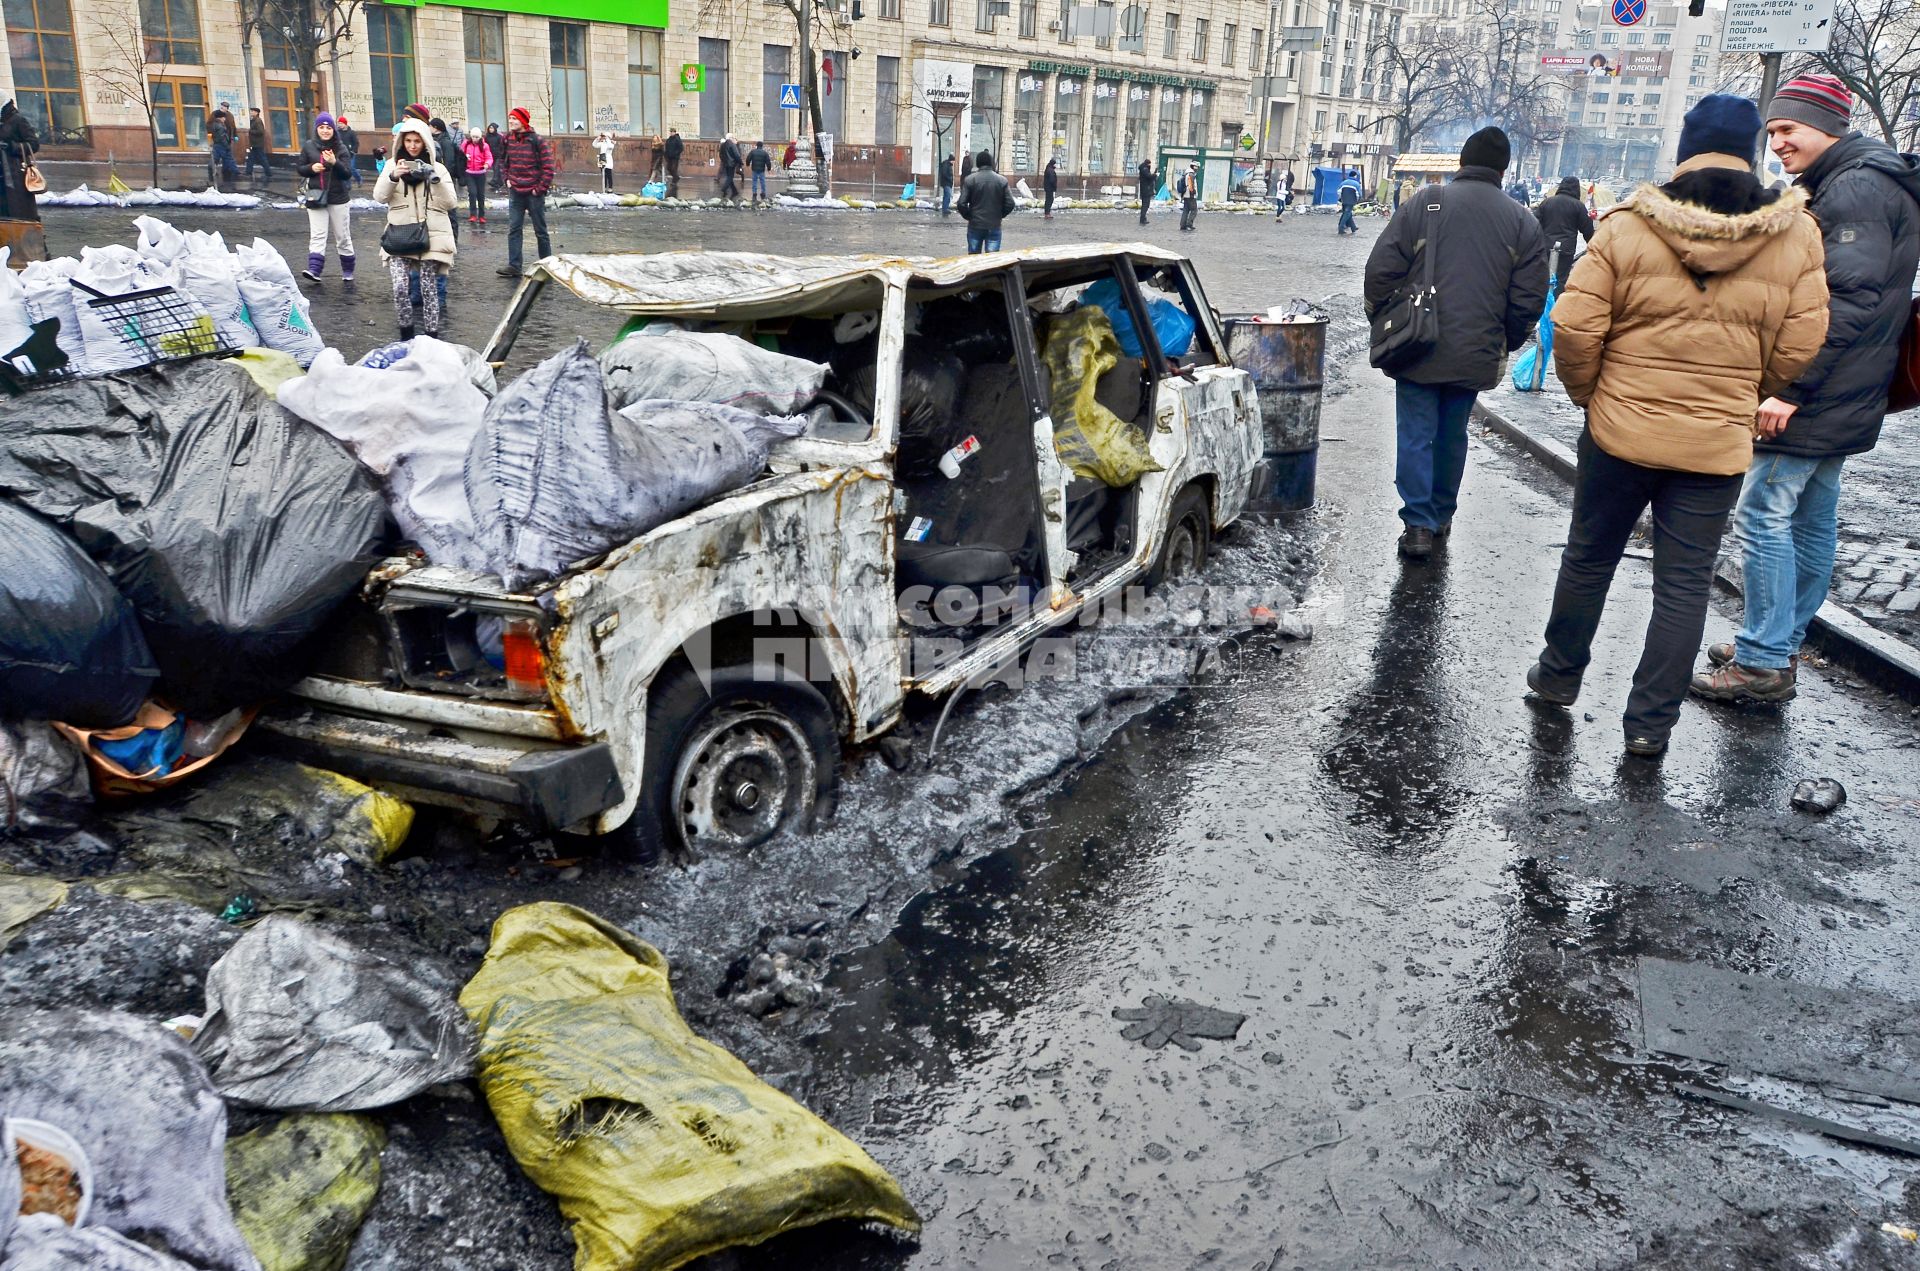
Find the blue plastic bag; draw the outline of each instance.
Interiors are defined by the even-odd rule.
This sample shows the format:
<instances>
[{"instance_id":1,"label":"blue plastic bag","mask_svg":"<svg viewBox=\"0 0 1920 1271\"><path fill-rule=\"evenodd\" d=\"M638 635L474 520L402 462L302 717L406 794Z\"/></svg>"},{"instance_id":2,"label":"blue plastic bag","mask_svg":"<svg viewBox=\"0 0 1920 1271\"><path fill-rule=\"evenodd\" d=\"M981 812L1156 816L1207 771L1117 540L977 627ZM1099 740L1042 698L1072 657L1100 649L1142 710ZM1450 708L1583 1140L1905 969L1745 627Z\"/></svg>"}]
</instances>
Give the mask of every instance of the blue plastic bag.
<instances>
[{"instance_id":1,"label":"blue plastic bag","mask_svg":"<svg viewBox=\"0 0 1920 1271\"><path fill-rule=\"evenodd\" d=\"M917 182L910 182L903 187L899 201L904 202L911 202L915 200L917 196Z\"/></svg>"},{"instance_id":2,"label":"blue plastic bag","mask_svg":"<svg viewBox=\"0 0 1920 1271\"><path fill-rule=\"evenodd\" d=\"M667 188L664 181L653 181L645 184L640 192L640 196L644 198L661 199L665 198Z\"/></svg>"},{"instance_id":3,"label":"blue plastic bag","mask_svg":"<svg viewBox=\"0 0 1920 1271\"><path fill-rule=\"evenodd\" d=\"M1511 371L1511 380L1515 390L1523 392L1540 391L1542 384L1540 349L1537 344L1529 344L1514 360Z\"/></svg>"},{"instance_id":4,"label":"blue plastic bag","mask_svg":"<svg viewBox=\"0 0 1920 1271\"><path fill-rule=\"evenodd\" d=\"M1146 355L1135 330L1131 314L1122 298L1117 280L1105 279L1090 286L1081 296L1081 303L1099 307L1107 314L1123 354L1136 359ZM1191 346L1197 324L1177 305L1164 299L1148 296L1146 301L1149 317L1158 343L1167 358L1176 359L1185 355Z\"/></svg>"},{"instance_id":5,"label":"blue plastic bag","mask_svg":"<svg viewBox=\"0 0 1920 1271\"><path fill-rule=\"evenodd\" d=\"M125 770L138 776L166 775L177 765L184 751L184 718L176 717L164 728L147 728L129 737L117 740L93 738L93 744L97 750Z\"/></svg>"}]
</instances>

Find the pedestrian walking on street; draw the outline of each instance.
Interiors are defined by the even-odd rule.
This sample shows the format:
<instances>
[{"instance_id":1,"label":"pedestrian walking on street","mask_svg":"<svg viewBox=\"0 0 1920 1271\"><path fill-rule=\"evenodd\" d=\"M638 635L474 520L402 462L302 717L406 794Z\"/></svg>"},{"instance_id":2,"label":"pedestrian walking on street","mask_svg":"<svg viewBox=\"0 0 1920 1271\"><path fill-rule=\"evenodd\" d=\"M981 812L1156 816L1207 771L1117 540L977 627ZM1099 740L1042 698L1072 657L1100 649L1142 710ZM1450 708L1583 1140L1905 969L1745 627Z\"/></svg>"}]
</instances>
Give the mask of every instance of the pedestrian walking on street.
<instances>
[{"instance_id":1,"label":"pedestrian walking on street","mask_svg":"<svg viewBox=\"0 0 1920 1271\"><path fill-rule=\"evenodd\" d=\"M974 169L974 156L972 152L966 152L962 158L962 163L959 174L959 179L963 187L967 178L971 175Z\"/></svg>"},{"instance_id":2,"label":"pedestrian walking on street","mask_svg":"<svg viewBox=\"0 0 1920 1271\"><path fill-rule=\"evenodd\" d=\"M1179 227L1182 231L1191 231L1197 227L1198 204L1200 189L1198 164L1190 163L1188 167L1178 178L1175 193L1180 200L1182 209Z\"/></svg>"},{"instance_id":3,"label":"pedestrian walking on street","mask_svg":"<svg viewBox=\"0 0 1920 1271\"><path fill-rule=\"evenodd\" d=\"M445 280L457 251L451 214L458 201L451 174L437 159L431 127L408 119L401 124L394 157L375 183L372 197L388 207L385 233L382 237L382 257L388 266L400 339L415 337L413 292L418 289L424 334L438 338L441 328Z\"/></svg>"},{"instance_id":4,"label":"pedestrian walking on street","mask_svg":"<svg viewBox=\"0 0 1920 1271\"><path fill-rule=\"evenodd\" d=\"M1359 232L1353 213L1363 193L1357 172L1350 170L1343 179L1337 191L1337 202L1340 210L1336 228L1336 236Z\"/></svg>"},{"instance_id":5,"label":"pedestrian walking on street","mask_svg":"<svg viewBox=\"0 0 1920 1271\"><path fill-rule=\"evenodd\" d=\"M461 148L465 161L465 182L469 206L468 223L478 225L486 224L487 186L494 167L493 152L480 128L470 129Z\"/></svg>"},{"instance_id":6,"label":"pedestrian walking on street","mask_svg":"<svg viewBox=\"0 0 1920 1271\"><path fill-rule=\"evenodd\" d=\"M509 196L508 262L496 271L500 276L519 277L523 271L523 230L526 220L532 219L539 258L549 256L552 250L545 219L545 199L553 180L555 164L551 144L532 130L530 113L522 106L510 110L505 152L505 179Z\"/></svg>"},{"instance_id":7,"label":"pedestrian walking on street","mask_svg":"<svg viewBox=\"0 0 1920 1271\"><path fill-rule=\"evenodd\" d=\"M1510 160L1510 144L1504 131L1490 126L1471 135L1462 149L1459 169L1450 185L1428 187L1398 212L1372 248L1363 285L1368 317L1385 308L1405 287L1420 287L1430 251L1439 323L1437 341L1423 356L1396 371L1396 486L1402 502L1399 552L1408 559L1424 561L1450 532L1467 459L1467 421L1479 392L1497 385L1506 356L1527 342L1544 308L1547 279L1544 240L1536 221L1501 192L1501 178Z\"/></svg>"},{"instance_id":8,"label":"pedestrian walking on street","mask_svg":"<svg viewBox=\"0 0 1920 1271\"><path fill-rule=\"evenodd\" d=\"M1707 649L1710 667L1692 680L1693 692L1718 702L1785 702L1795 697L1798 655L1811 620L1829 593L1837 543L1837 508L1842 468L1847 457L1873 450L1879 438L1920 263L1920 170L1882 142L1850 130L1853 96L1837 77L1815 74L1789 80L1766 108L1769 147L1806 196L1823 235L1831 314L1823 344L1809 366L1789 384L1769 393L1758 408L1754 459L1738 501L1733 527L1743 553L1744 619L1735 641Z\"/></svg>"},{"instance_id":9,"label":"pedestrian walking on street","mask_svg":"<svg viewBox=\"0 0 1920 1271\"><path fill-rule=\"evenodd\" d=\"M211 154L211 164L222 189L232 186L241 173L232 154L238 135L237 123L227 102L222 100L215 111L208 116L206 128Z\"/></svg>"},{"instance_id":10,"label":"pedestrian walking on street","mask_svg":"<svg viewBox=\"0 0 1920 1271\"><path fill-rule=\"evenodd\" d=\"M1592 241L1595 231L1594 220L1581 198L1581 189L1578 177L1566 177L1559 184L1554 194L1541 201L1534 211L1547 243L1550 261L1557 249L1556 293L1565 293L1580 241Z\"/></svg>"},{"instance_id":11,"label":"pedestrian walking on street","mask_svg":"<svg viewBox=\"0 0 1920 1271\"><path fill-rule=\"evenodd\" d=\"M486 129L485 139L493 154L491 188L497 191L505 188L505 153L506 139L497 123L489 122Z\"/></svg>"},{"instance_id":12,"label":"pedestrian walking on street","mask_svg":"<svg viewBox=\"0 0 1920 1271\"><path fill-rule=\"evenodd\" d=\"M1058 187L1057 158L1050 158L1044 169L1042 178L1043 190L1043 219L1052 220L1052 210Z\"/></svg>"},{"instance_id":13,"label":"pedestrian walking on street","mask_svg":"<svg viewBox=\"0 0 1920 1271\"><path fill-rule=\"evenodd\" d=\"M39 146L39 139L29 120L17 107L14 100L8 99L0 108L0 188L0 215L13 220L40 221L36 193L26 187L26 173L34 166L33 157Z\"/></svg>"},{"instance_id":14,"label":"pedestrian walking on street","mask_svg":"<svg viewBox=\"0 0 1920 1271\"><path fill-rule=\"evenodd\" d=\"M1142 159L1137 170L1138 195L1140 202L1139 223L1145 226L1148 222L1148 211L1157 187L1151 159Z\"/></svg>"},{"instance_id":15,"label":"pedestrian walking on street","mask_svg":"<svg viewBox=\"0 0 1920 1271\"><path fill-rule=\"evenodd\" d=\"M719 170L719 196L721 200L737 206L739 202L738 174L743 162L739 146L730 133L723 138L718 154Z\"/></svg>"},{"instance_id":16,"label":"pedestrian walking on street","mask_svg":"<svg viewBox=\"0 0 1920 1271\"><path fill-rule=\"evenodd\" d=\"M1587 418L1578 446L1574 507L1542 650L1526 681L1538 698L1568 707L1576 700L1613 575L1640 516L1651 506L1653 534L1653 611L1623 719L1627 752L1647 758L1663 753L1679 715L1702 632L1721 538L1752 457L1754 405L1794 380L1818 352L1828 323L1821 237L1800 190L1783 195L1765 189L1749 169L1762 124L1753 101L1719 93L1702 99L1685 117L1674 178L1659 188L1646 184L1608 213L1554 311L1554 355L1561 382ZM1563 190L1541 205L1572 201Z\"/></svg>"},{"instance_id":17,"label":"pedestrian walking on street","mask_svg":"<svg viewBox=\"0 0 1920 1271\"><path fill-rule=\"evenodd\" d=\"M350 233L350 174L346 152L338 138L334 117L324 111L316 116L313 137L302 146L298 167L305 180L302 200L309 222L309 255L302 276L315 283L321 280L330 243L338 255L343 281L350 284L354 282L355 252Z\"/></svg>"},{"instance_id":18,"label":"pedestrian walking on street","mask_svg":"<svg viewBox=\"0 0 1920 1271\"><path fill-rule=\"evenodd\" d=\"M764 203L770 203L768 188L768 175L773 165L773 157L763 141L757 141L746 157L746 165L749 172L752 203L756 208Z\"/></svg>"},{"instance_id":19,"label":"pedestrian walking on street","mask_svg":"<svg viewBox=\"0 0 1920 1271\"><path fill-rule=\"evenodd\" d=\"M949 215L954 189L954 160L952 155L948 154L941 159L937 167L937 181L940 193L940 215L944 218Z\"/></svg>"},{"instance_id":20,"label":"pedestrian walking on street","mask_svg":"<svg viewBox=\"0 0 1920 1271\"><path fill-rule=\"evenodd\" d=\"M255 164L260 168L259 184L264 185L271 181L269 161L268 132L260 111L258 107L251 107L248 125L248 147L244 169L245 175L251 180Z\"/></svg>"},{"instance_id":21,"label":"pedestrian walking on street","mask_svg":"<svg viewBox=\"0 0 1920 1271\"><path fill-rule=\"evenodd\" d=\"M983 149L978 155L972 171L963 183L956 209L967 222L967 254L999 251L1002 244L1003 219L1014 212L1016 203L1008 182L996 171L993 155Z\"/></svg>"},{"instance_id":22,"label":"pedestrian walking on street","mask_svg":"<svg viewBox=\"0 0 1920 1271\"><path fill-rule=\"evenodd\" d=\"M1294 189L1294 175L1289 167L1280 176L1276 194L1276 222L1281 221L1292 204Z\"/></svg>"},{"instance_id":23,"label":"pedestrian walking on street","mask_svg":"<svg viewBox=\"0 0 1920 1271\"><path fill-rule=\"evenodd\" d=\"M336 117L336 134L344 146L353 184L358 185L363 179L357 163L357 158L359 151L359 140L357 132L351 127L347 116L342 114Z\"/></svg>"},{"instance_id":24,"label":"pedestrian walking on street","mask_svg":"<svg viewBox=\"0 0 1920 1271\"><path fill-rule=\"evenodd\" d=\"M679 168L684 149L684 142L676 128L670 128L664 144L664 148L667 189L667 198L679 198Z\"/></svg>"},{"instance_id":25,"label":"pedestrian walking on street","mask_svg":"<svg viewBox=\"0 0 1920 1271\"><path fill-rule=\"evenodd\" d=\"M612 193L614 189L613 174L615 143L610 133L603 131L596 136L593 145L601 171L603 193Z\"/></svg>"}]
</instances>

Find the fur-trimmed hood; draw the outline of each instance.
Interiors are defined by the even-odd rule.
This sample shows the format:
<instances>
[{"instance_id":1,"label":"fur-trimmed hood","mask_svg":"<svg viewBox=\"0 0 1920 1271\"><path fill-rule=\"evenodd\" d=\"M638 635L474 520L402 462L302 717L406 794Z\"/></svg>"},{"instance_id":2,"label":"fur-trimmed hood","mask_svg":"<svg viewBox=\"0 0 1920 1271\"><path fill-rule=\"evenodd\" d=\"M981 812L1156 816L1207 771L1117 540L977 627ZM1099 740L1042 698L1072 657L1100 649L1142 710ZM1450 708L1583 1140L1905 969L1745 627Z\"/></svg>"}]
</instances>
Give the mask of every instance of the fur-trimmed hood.
<instances>
[{"instance_id":1,"label":"fur-trimmed hood","mask_svg":"<svg viewBox=\"0 0 1920 1271\"><path fill-rule=\"evenodd\" d=\"M1645 183L1607 215L1628 212L1636 214L1677 254L1689 272L1701 277L1727 273L1745 264L1774 237L1790 230L1807 211L1806 191L1794 187L1780 194L1764 191L1739 159L1704 154L1676 169L1675 179L1664 187Z\"/></svg>"}]
</instances>

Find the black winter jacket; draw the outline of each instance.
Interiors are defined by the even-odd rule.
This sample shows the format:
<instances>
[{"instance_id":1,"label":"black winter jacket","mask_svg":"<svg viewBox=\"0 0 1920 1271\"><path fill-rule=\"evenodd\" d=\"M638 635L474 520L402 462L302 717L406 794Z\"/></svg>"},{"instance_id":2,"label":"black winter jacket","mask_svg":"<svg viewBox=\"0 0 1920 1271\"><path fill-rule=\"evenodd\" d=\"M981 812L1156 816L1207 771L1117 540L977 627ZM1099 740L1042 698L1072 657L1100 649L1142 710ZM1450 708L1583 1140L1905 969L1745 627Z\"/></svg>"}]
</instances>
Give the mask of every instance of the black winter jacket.
<instances>
[{"instance_id":1,"label":"black winter jacket","mask_svg":"<svg viewBox=\"0 0 1920 1271\"><path fill-rule=\"evenodd\" d=\"M1798 179L1810 191L1810 209L1821 224L1830 294L1830 320L1825 344L1808 369L1779 397L1800 406L1781 434L1755 441L1756 449L1822 458L1863 453L1877 445L1920 258L1920 168L1882 143L1855 132L1839 140Z\"/></svg>"},{"instance_id":2,"label":"black winter jacket","mask_svg":"<svg viewBox=\"0 0 1920 1271\"><path fill-rule=\"evenodd\" d=\"M1463 167L1447 187L1423 187L1402 205L1370 253L1364 284L1365 309L1369 317L1407 284L1417 285L1423 274L1430 205L1439 204L1434 278L1441 335L1434 351L1393 378L1417 384L1489 389L1497 384L1503 357L1525 343L1544 309L1547 280L1545 241L1535 217L1503 192L1492 168Z\"/></svg>"},{"instance_id":3,"label":"black winter jacket","mask_svg":"<svg viewBox=\"0 0 1920 1271\"><path fill-rule=\"evenodd\" d=\"M1560 246L1560 268L1563 279L1571 267L1580 240L1592 241L1595 231L1594 221L1585 204L1579 197L1577 180L1571 193L1567 191L1565 181L1557 192L1541 201L1535 209L1535 215L1540 225L1550 254L1554 246Z\"/></svg>"},{"instance_id":4,"label":"black winter jacket","mask_svg":"<svg viewBox=\"0 0 1920 1271\"><path fill-rule=\"evenodd\" d=\"M984 235L1000 231L1005 217L1016 210L1016 202L1007 181L993 167L978 168L965 179L955 208L967 220L970 231Z\"/></svg>"},{"instance_id":5,"label":"black winter jacket","mask_svg":"<svg viewBox=\"0 0 1920 1271\"><path fill-rule=\"evenodd\" d=\"M326 205L336 205L350 202L352 173L349 153L337 135L326 144L311 136L302 146L298 162L298 172L309 189L318 190L324 188ZM335 155L334 165L317 174L312 171L312 165L322 162L321 153L323 146Z\"/></svg>"}]
</instances>

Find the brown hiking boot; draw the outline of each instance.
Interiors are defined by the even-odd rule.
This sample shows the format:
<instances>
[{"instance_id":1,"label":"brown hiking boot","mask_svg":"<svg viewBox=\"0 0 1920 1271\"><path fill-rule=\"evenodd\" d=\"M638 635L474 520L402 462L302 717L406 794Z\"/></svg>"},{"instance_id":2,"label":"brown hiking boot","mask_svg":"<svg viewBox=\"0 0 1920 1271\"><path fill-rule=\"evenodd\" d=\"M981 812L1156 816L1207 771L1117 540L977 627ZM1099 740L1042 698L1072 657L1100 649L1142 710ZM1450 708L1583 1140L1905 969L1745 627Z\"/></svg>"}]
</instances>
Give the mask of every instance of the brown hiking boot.
<instances>
[{"instance_id":1,"label":"brown hiking boot","mask_svg":"<svg viewBox=\"0 0 1920 1271\"><path fill-rule=\"evenodd\" d=\"M1749 668L1734 661L1695 675L1690 684L1691 691L1702 698L1723 703L1784 703L1796 697L1796 670L1791 667L1782 670Z\"/></svg>"},{"instance_id":2,"label":"brown hiking boot","mask_svg":"<svg viewBox=\"0 0 1920 1271\"><path fill-rule=\"evenodd\" d=\"M1731 642L1722 642L1709 645L1706 650L1707 659L1712 666L1720 667L1732 664L1735 660L1735 645ZM1796 674L1800 659L1798 654L1790 655L1790 667Z\"/></svg>"}]
</instances>

